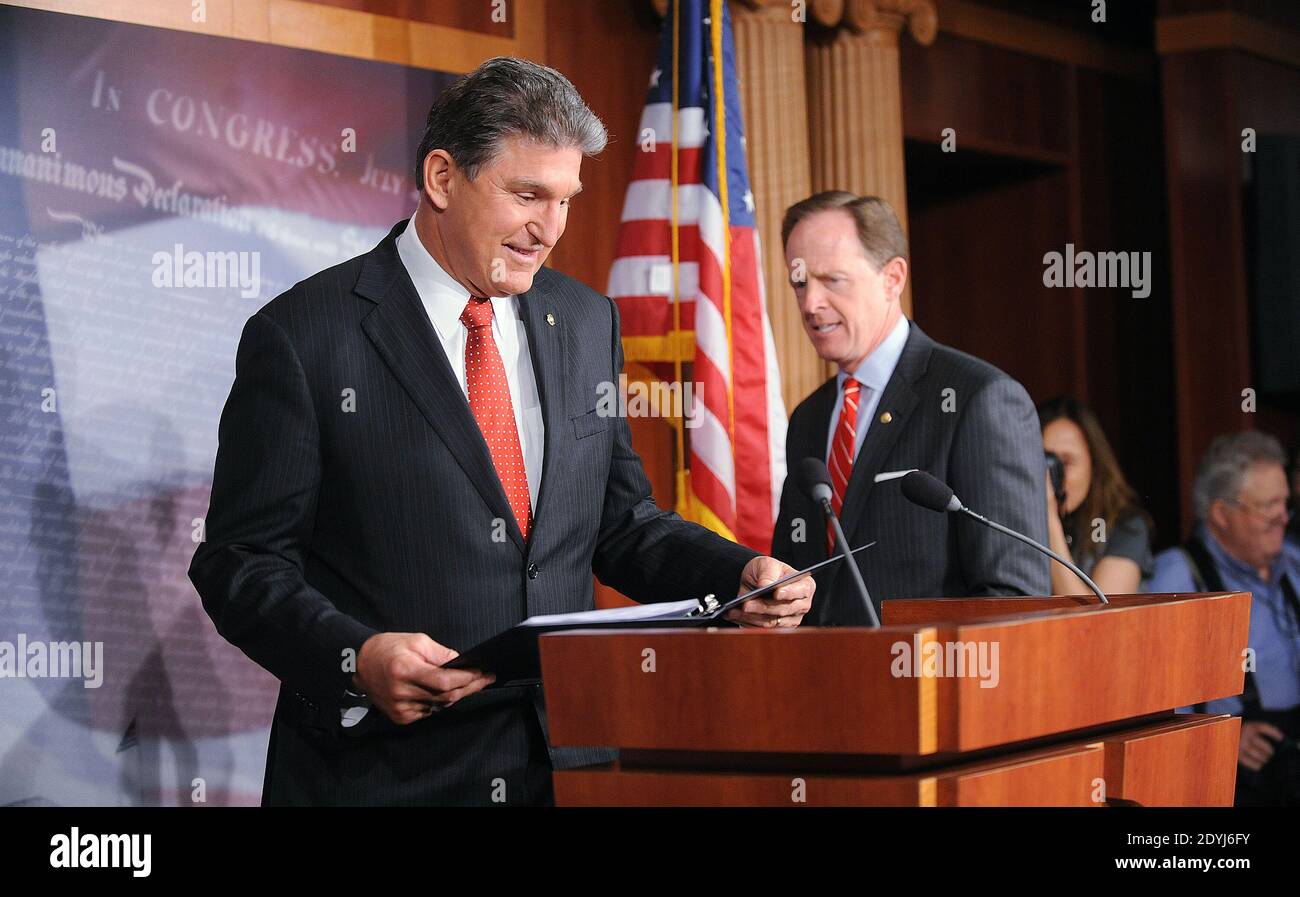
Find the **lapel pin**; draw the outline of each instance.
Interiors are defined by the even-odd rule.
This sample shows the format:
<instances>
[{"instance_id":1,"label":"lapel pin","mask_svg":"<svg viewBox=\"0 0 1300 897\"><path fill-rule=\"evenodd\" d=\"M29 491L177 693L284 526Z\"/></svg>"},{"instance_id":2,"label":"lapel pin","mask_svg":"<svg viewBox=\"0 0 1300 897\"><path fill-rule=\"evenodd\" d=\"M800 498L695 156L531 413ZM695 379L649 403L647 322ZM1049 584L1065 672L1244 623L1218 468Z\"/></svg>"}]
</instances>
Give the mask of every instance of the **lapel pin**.
<instances>
[{"instance_id":1,"label":"lapel pin","mask_svg":"<svg viewBox=\"0 0 1300 897\"><path fill-rule=\"evenodd\" d=\"M887 411L882 413L879 419L882 424L889 424L892 420L892 414Z\"/></svg>"},{"instance_id":2,"label":"lapel pin","mask_svg":"<svg viewBox=\"0 0 1300 897\"><path fill-rule=\"evenodd\" d=\"M546 321L548 325L554 327L556 322L553 313L547 313L546 317Z\"/></svg>"}]
</instances>

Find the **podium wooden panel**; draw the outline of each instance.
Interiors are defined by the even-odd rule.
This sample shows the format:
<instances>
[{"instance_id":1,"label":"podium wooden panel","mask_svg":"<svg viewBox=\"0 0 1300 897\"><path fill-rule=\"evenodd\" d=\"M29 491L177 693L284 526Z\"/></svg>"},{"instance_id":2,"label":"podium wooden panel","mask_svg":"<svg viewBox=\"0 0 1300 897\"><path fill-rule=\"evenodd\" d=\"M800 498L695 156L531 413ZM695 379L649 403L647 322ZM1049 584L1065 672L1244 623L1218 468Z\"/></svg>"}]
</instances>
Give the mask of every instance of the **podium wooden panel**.
<instances>
[{"instance_id":1,"label":"podium wooden panel","mask_svg":"<svg viewBox=\"0 0 1300 897\"><path fill-rule=\"evenodd\" d=\"M1114 797L1125 802L1145 806L1231 806L1234 798L1237 750L1240 732L1240 718L1226 715L1211 716L1182 714L1174 721L1151 729L1110 736L1104 742L1106 753L1106 779ZM1179 770L1176 776L1169 770Z\"/></svg>"},{"instance_id":2,"label":"podium wooden panel","mask_svg":"<svg viewBox=\"0 0 1300 897\"><path fill-rule=\"evenodd\" d=\"M1102 803L1229 805L1232 801L1239 721L1229 716L1172 714L1174 708L1241 693L1250 601L1248 592L1198 595L1116 596L1109 607L1085 598L917 599L884 602L882 629L710 630L634 630L554 633L541 638L541 658L552 741L558 745L613 745L621 750L617 764L556 772L556 801L562 805L1096 805ZM934 669L907 660L909 654L943 661Z\"/></svg>"}]
</instances>

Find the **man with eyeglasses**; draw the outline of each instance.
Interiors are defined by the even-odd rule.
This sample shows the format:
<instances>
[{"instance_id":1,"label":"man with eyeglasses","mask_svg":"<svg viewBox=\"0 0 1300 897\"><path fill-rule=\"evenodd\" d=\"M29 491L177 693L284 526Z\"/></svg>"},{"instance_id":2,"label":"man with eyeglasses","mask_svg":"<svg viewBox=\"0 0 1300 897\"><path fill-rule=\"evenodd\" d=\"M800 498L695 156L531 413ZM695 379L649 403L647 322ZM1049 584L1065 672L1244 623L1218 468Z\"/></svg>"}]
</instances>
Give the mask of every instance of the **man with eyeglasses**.
<instances>
[{"instance_id":1,"label":"man with eyeglasses","mask_svg":"<svg viewBox=\"0 0 1300 897\"><path fill-rule=\"evenodd\" d=\"M1295 805L1300 802L1300 600L1300 547L1284 538L1290 517L1284 452L1276 439L1260 432L1250 431L1217 437L1208 448L1199 465L1193 487L1193 502L1198 524L1187 543L1158 554L1148 586L1149 592L1249 591L1253 597L1248 633L1253 665L1248 662L1243 695L1208 702L1201 710L1213 713L1234 713L1242 716L1236 805Z\"/></svg>"}]
</instances>

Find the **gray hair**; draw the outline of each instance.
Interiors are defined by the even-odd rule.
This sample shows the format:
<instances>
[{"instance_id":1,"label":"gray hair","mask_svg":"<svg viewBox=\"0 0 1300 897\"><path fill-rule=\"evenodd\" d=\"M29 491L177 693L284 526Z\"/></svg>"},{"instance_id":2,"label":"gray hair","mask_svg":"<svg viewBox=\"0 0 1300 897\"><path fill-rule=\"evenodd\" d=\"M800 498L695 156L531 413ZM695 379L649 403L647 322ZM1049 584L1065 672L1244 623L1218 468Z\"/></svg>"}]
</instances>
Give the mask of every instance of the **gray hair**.
<instances>
[{"instance_id":1,"label":"gray hair","mask_svg":"<svg viewBox=\"0 0 1300 897\"><path fill-rule=\"evenodd\" d=\"M1200 460L1193 485L1192 496L1196 519L1204 521L1207 517L1211 506L1215 500L1236 501L1250 467L1260 463L1277 464L1285 468L1286 458L1279 441L1274 437L1258 431L1246 431L1222 435L1214 439Z\"/></svg>"},{"instance_id":2,"label":"gray hair","mask_svg":"<svg viewBox=\"0 0 1300 897\"><path fill-rule=\"evenodd\" d=\"M504 140L518 135L552 147L578 147L588 156L601 152L607 143L607 132L601 120L588 108L571 82L555 69L513 57L494 57L447 88L432 104L414 165L417 188L424 191L423 164L429 152L443 148L472 181L481 167L494 161L500 154Z\"/></svg>"}]
</instances>

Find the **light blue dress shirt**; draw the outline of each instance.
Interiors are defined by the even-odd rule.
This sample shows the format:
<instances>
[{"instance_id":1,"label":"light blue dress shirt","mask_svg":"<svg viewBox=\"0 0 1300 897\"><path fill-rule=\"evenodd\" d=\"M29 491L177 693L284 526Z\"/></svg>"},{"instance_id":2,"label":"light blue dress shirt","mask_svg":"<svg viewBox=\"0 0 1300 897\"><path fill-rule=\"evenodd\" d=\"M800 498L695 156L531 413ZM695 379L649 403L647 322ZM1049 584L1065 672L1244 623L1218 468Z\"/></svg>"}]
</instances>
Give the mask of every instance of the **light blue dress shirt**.
<instances>
[{"instance_id":1,"label":"light blue dress shirt","mask_svg":"<svg viewBox=\"0 0 1300 897\"><path fill-rule=\"evenodd\" d=\"M854 450L855 461L878 407L882 394L898 363L907 341L910 325L906 316L900 316L898 322L877 348L866 357L852 375L862 386L859 397ZM832 442L843 404L843 385L849 375L842 370L837 373L837 398L831 414L824 456L824 460L829 463Z\"/></svg>"},{"instance_id":2,"label":"light blue dress shirt","mask_svg":"<svg viewBox=\"0 0 1300 897\"><path fill-rule=\"evenodd\" d=\"M1261 707L1267 710L1287 710L1300 704L1300 627L1288 610L1280 581L1285 576L1300 595L1300 547L1288 539L1284 541L1282 553L1272 565L1267 583L1248 565L1230 556L1201 524L1195 534L1205 542L1226 588L1233 591L1250 591L1252 597L1247 645L1254 650L1256 663L1254 674ZM1147 585L1147 592L1194 592L1196 588L1186 558L1180 549L1172 548L1161 553L1155 558L1153 574ZM1243 708L1241 697L1235 696L1207 702L1206 712L1240 714Z\"/></svg>"}]
</instances>

